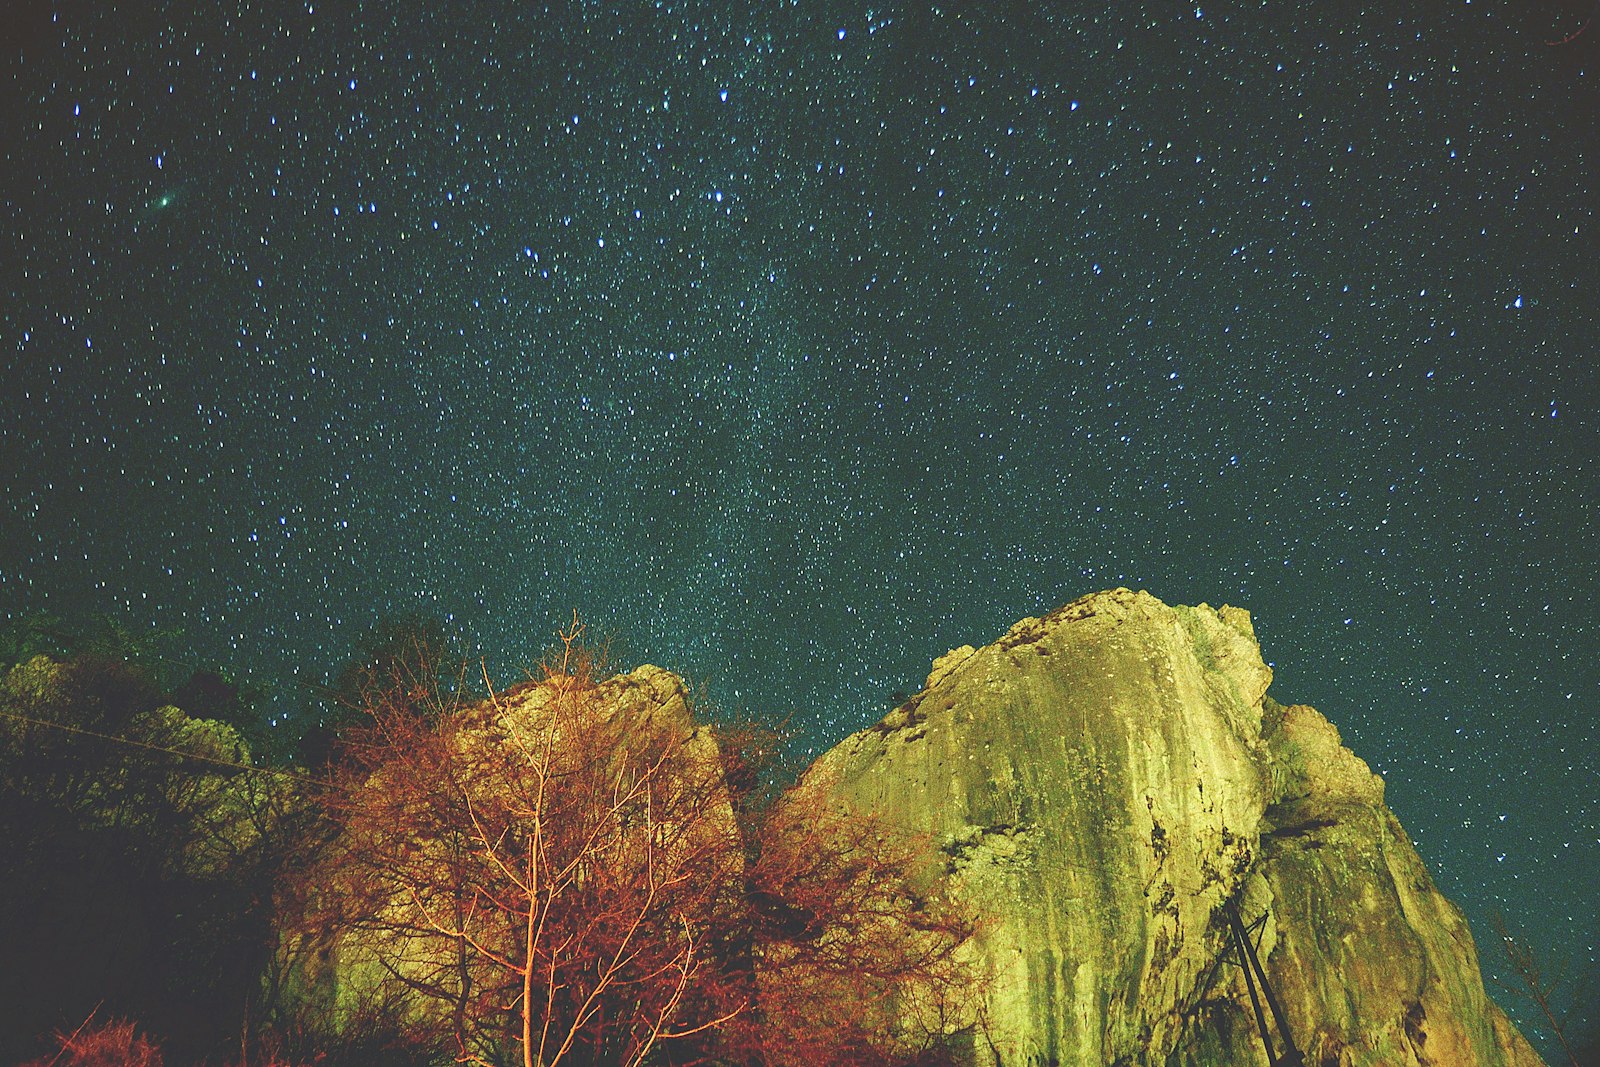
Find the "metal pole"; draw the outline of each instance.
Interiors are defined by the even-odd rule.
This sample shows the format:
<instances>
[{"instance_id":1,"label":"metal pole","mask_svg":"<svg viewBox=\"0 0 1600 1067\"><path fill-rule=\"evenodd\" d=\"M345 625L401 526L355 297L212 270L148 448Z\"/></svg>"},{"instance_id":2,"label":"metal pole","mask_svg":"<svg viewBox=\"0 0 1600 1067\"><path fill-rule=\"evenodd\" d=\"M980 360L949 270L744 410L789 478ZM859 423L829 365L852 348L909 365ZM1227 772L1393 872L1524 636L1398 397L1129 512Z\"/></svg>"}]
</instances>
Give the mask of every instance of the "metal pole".
<instances>
[{"instance_id":1,"label":"metal pole","mask_svg":"<svg viewBox=\"0 0 1600 1067\"><path fill-rule=\"evenodd\" d=\"M1300 1067L1306 1061L1294 1044L1294 1038L1290 1031L1290 1022L1283 1012L1283 1007L1272 993L1272 988L1267 982L1267 973L1256 956L1256 948L1245 935L1245 927L1238 917L1238 912L1234 912L1234 933L1245 946L1245 952L1250 958L1250 964L1261 981L1261 992L1267 994L1267 1008L1272 1009L1272 1020L1278 1024L1278 1037L1283 1038L1283 1059L1273 1063L1293 1067ZM1258 1005L1256 1013L1262 1013Z\"/></svg>"},{"instance_id":2,"label":"metal pole","mask_svg":"<svg viewBox=\"0 0 1600 1067\"><path fill-rule=\"evenodd\" d=\"M1256 987L1254 974L1251 965L1254 955L1247 955L1247 939L1237 912L1230 907L1228 911L1230 930L1245 978L1250 999L1258 1024L1258 1029L1270 1067L1275 1067L1278 1062L1268 1028L1267 1022Z\"/></svg>"}]
</instances>

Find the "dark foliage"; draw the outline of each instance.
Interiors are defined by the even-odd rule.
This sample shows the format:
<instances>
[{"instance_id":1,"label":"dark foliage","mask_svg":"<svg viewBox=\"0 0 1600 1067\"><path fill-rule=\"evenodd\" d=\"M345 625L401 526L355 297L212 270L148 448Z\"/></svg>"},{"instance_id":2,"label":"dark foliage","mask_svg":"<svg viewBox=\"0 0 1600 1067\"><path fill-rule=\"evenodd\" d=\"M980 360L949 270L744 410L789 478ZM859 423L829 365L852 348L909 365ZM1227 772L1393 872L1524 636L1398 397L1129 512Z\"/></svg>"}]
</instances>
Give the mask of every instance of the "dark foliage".
<instances>
[{"instance_id":1,"label":"dark foliage","mask_svg":"<svg viewBox=\"0 0 1600 1067\"><path fill-rule=\"evenodd\" d=\"M329 680L309 684L314 703L306 713L293 746L292 761L307 768L323 768L340 754L340 735L366 721L365 709L379 702L407 711L425 720L437 719L439 697L448 698L462 686L461 667L465 660L440 622L415 615L381 619L356 647L350 659Z\"/></svg>"},{"instance_id":2,"label":"dark foliage","mask_svg":"<svg viewBox=\"0 0 1600 1067\"><path fill-rule=\"evenodd\" d=\"M598 712L605 652L581 646L577 621L540 679L550 710L519 733L491 720L507 694L481 701L440 626L411 619L382 624L318 693L321 710L295 753L274 769L243 741L255 727L250 697L219 672L196 669L168 693L124 631L102 627L87 646L52 620L35 620L6 634L11 670L0 689L0 953L0 1062L147 1067L189 1063L412 1067L529 1050L535 1028L559 1035L534 1061L593 1064L900 1065L939 1062L936 1042L885 1049L877 1040L907 992L937 1013L962 991L953 952L970 930L965 920L910 891L910 850L872 823L779 788L784 749L780 732L747 723L684 737L658 726L629 727ZM278 954L280 917L314 915L347 928L464 945L458 960L420 982L412 971L362 1005L306 1002ZM449 1002L444 1025L413 1009L426 998Z\"/></svg>"},{"instance_id":3,"label":"dark foliage","mask_svg":"<svg viewBox=\"0 0 1600 1067\"><path fill-rule=\"evenodd\" d=\"M40 1050L41 1035L83 1019L100 1004L110 1015L135 1017L182 1057L206 1053L237 1036L238 1020L257 989L270 941L271 886L285 854L286 798L258 776L221 765L244 757L227 735L163 706L170 702L146 671L119 660L86 654L61 664L40 660L18 669L0 695L0 835L7 860L0 872L0 997L10 1024L0 1030L0 1060L13 1063Z\"/></svg>"}]
</instances>

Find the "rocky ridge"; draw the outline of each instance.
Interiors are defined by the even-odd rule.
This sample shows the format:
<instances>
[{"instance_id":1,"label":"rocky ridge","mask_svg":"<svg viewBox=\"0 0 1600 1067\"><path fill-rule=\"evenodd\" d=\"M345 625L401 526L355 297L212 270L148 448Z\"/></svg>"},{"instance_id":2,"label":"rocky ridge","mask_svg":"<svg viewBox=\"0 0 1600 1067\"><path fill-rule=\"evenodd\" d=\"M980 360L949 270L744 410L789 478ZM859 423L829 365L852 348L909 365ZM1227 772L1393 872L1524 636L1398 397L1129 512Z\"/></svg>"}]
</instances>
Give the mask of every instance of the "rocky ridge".
<instances>
[{"instance_id":1,"label":"rocky ridge","mask_svg":"<svg viewBox=\"0 0 1600 1067\"><path fill-rule=\"evenodd\" d=\"M1438 892L1411 843L1383 799L1383 781L1343 745L1336 729L1312 707L1278 705L1246 610L1169 607L1147 593L1119 589L1084 597L1040 619L1023 619L991 646L959 648L935 661L923 690L873 726L824 753L801 783L839 805L866 810L932 843L922 877L983 916L973 961L990 979L981 1008L965 1024L973 1062L1010 1065L1164 1064L1175 1067L1265 1062L1241 970L1228 952L1227 908L1235 908L1252 935L1297 1046L1316 1067L1534 1067L1542 1062L1483 990L1473 939L1460 912Z\"/></svg>"}]
</instances>

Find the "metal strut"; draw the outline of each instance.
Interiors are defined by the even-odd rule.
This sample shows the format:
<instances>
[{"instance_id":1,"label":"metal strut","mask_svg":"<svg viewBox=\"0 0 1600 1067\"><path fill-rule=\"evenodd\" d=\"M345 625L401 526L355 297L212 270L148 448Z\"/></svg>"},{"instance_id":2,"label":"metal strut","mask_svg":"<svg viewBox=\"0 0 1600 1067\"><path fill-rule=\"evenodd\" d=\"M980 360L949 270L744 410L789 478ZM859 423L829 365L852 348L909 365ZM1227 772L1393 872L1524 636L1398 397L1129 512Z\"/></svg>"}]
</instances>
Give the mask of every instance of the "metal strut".
<instances>
[{"instance_id":1,"label":"metal strut","mask_svg":"<svg viewBox=\"0 0 1600 1067\"><path fill-rule=\"evenodd\" d=\"M1273 992L1235 905L1229 904L1225 910L1233 940L1245 977L1247 989L1257 1021L1260 1035L1270 1067L1304 1067L1304 1056L1294 1044L1283 1008ZM1275 1050L1261 1002L1263 995L1285 1049L1281 1057Z\"/></svg>"}]
</instances>

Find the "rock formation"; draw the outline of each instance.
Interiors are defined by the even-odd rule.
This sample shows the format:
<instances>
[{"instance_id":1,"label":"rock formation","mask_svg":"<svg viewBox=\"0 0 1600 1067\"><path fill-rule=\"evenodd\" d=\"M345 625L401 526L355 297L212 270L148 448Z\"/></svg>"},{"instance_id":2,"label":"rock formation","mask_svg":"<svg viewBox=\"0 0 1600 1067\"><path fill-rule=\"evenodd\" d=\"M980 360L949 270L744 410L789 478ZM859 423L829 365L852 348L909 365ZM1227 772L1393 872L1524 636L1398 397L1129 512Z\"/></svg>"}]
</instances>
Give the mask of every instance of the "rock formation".
<instances>
[{"instance_id":1,"label":"rock formation","mask_svg":"<svg viewBox=\"0 0 1600 1067\"><path fill-rule=\"evenodd\" d=\"M1040 619L1025 618L989 647L956 649L935 661L923 690L872 726L827 751L803 777L793 802L866 812L926 843L921 889L942 893L970 909L979 922L968 963L986 980L968 1016L939 1020L974 1067L1200 1067L1267 1063L1257 1018L1231 936L1230 915L1245 927L1285 1018L1267 1029L1281 1054L1286 1031L1312 1067L1538 1067L1542 1062L1483 990L1474 943L1460 912L1439 894L1406 834L1383 802L1383 781L1343 745L1335 728L1312 707L1278 705L1246 610L1169 607L1148 594L1119 589L1083 598ZM326 925L303 921L284 936L286 995L346 1020L437 966L436 948L390 930L342 926L331 912ZM677 757L696 765L717 763L716 741L691 721L681 680L659 668L643 667L599 685L589 706L607 723L675 739ZM552 689L533 685L471 710L463 744L492 746L549 720ZM717 777L705 833L735 837L731 811Z\"/></svg>"},{"instance_id":2,"label":"rock formation","mask_svg":"<svg viewBox=\"0 0 1600 1067\"><path fill-rule=\"evenodd\" d=\"M1169 607L1148 594L1120 589L1083 598L1040 619L1024 619L987 648L959 648L935 662L924 689L883 720L823 754L801 784L841 805L865 809L931 842L925 876L984 917L973 951L990 978L981 1012L970 1021L974 1061L1012 1066L1141 1064L1191 1067L1267 1062L1224 916L1234 907L1250 931L1296 1044L1315 1067L1533 1067L1541 1061L1484 991L1472 938L1459 911L1440 895L1383 797L1383 782L1342 745L1336 729L1312 707L1282 707L1266 696L1270 679L1245 610Z\"/></svg>"}]
</instances>

